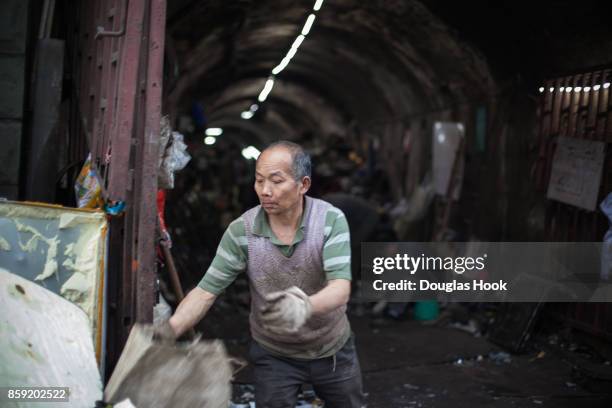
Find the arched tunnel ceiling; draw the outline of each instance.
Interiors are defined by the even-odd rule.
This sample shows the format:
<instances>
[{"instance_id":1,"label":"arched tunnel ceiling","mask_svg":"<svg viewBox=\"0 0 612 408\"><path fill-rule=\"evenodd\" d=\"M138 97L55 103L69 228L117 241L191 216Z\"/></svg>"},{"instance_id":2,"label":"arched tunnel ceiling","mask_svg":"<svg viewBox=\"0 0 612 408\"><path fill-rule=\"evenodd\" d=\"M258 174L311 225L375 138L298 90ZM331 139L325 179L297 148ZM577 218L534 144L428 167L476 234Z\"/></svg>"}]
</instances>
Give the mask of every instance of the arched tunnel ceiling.
<instances>
[{"instance_id":1,"label":"arched tunnel ceiling","mask_svg":"<svg viewBox=\"0 0 612 408\"><path fill-rule=\"evenodd\" d=\"M582 67L592 67L611 63L612 43L612 31L604 0L584 0L578 8L574 2L563 0L546 0L525 4L508 0L492 1L451 2L440 0L326 0L310 34L286 70L281 73L267 104L266 117L257 123L260 127L269 119L277 122L272 128L283 129L286 124L294 125L296 132L309 131L327 134L339 124L321 124L324 111L333 110L331 117L344 123L385 122L390 119L460 103L466 100L479 101L496 94L503 80L516 78L534 89L546 75L562 75ZM167 81L168 103L186 110L192 101L202 101L209 117L236 116L255 99L261 88L250 84L261 84L285 54L311 11L314 0L243 0L230 2L222 0L168 0L168 42L174 64L174 77ZM304 112L304 97L324 100ZM273 132L268 138L284 136Z\"/></svg>"},{"instance_id":2,"label":"arched tunnel ceiling","mask_svg":"<svg viewBox=\"0 0 612 408\"><path fill-rule=\"evenodd\" d=\"M337 111L330 105L328 100L313 92L307 87L299 86L290 81L282 81L275 85L274 93L268 99L261 109L267 110L267 122L277 122L278 126L284 129L288 138L293 139L290 129L292 125L298 129L303 129L313 131L320 131L324 134L342 134L343 122ZM242 111L248 109L253 102L252 95L257 95L264 85L265 79L246 79L233 84L224 91L211 107L212 113L209 119L213 123L217 123L221 125L230 118L238 118L236 111ZM280 115L273 115L276 111Z\"/></svg>"},{"instance_id":3,"label":"arched tunnel ceiling","mask_svg":"<svg viewBox=\"0 0 612 408\"><path fill-rule=\"evenodd\" d=\"M194 99L203 102L211 123L230 123L252 133L256 127L266 128L258 136L270 139L292 136L285 134L293 128L293 133L310 132L324 135L339 132L351 122L366 123L376 120L380 121L437 108L466 99L483 98L495 92L495 82L486 61L481 54L462 41L419 1L367 1L345 0L325 1L312 30L287 68L277 77L274 89L265 104L266 117L255 126L239 119L240 112L254 102L272 68L279 63L300 31L315 1L186 1L176 0L169 3L168 33L178 61L179 74L174 82L170 81L169 102L187 108Z\"/></svg>"}]
</instances>

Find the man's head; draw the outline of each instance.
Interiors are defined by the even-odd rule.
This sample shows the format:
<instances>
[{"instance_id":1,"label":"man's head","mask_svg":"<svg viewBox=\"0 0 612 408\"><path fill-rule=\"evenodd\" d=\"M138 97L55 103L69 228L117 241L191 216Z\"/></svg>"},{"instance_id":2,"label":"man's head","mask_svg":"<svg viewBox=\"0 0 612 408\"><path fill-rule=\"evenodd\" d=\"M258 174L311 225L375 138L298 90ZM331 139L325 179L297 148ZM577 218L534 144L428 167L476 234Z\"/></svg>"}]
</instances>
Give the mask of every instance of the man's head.
<instances>
[{"instance_id":1,"label":"man's head","mask_svg":"<svg viewBox=\"0 0 612 408\"><path fill-rule=\"evenodd\" d=\"M296 143L285 141L279 141L270 145L262 152L257 160L256 167L255 190L266 213L277 215L293 209L300 205L311 184L311 163L309 155Z\"/></svg>"}]
</instances>

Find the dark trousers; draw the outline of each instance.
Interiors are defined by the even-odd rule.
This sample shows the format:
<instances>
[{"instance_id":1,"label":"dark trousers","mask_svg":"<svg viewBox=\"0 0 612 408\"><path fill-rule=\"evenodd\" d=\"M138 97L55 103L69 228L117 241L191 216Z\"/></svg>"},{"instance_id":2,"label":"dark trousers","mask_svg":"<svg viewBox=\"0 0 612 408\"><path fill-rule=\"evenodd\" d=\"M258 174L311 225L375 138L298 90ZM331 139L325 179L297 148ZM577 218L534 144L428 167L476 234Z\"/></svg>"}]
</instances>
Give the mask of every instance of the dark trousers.
<instances>
[{"instance_id":1,"label":"dark trousers","mask_svg":"<svg viewBox=\"0 0 612 408\"><path fill-rule=\"evenodd\" d=\"M251 361L254 367L256 408L292 408L296 406L297 396L303 383L310 383L318 397L325 401L325 408L360 408L365 405L362 390L361 370L355 349L353 336L333 357L310 360L301 360L276 356L270 353L253 340L249 352Z\"/></svg>"}]
</instances>

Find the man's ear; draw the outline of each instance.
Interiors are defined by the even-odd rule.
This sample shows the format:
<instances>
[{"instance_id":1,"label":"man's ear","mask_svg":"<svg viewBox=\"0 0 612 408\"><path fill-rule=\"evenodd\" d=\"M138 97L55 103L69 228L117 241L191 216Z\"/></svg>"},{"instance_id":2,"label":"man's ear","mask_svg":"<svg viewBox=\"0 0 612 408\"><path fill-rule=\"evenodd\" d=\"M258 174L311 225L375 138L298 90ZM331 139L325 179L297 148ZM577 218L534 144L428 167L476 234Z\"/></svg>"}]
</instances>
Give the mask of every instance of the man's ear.
<instances>
[{"instance_id":1,"label":"man's ear","mask_svg":"<svg viewBox=\"0 0 612 408\"><path fill-rule=\"evenodd\" d=\"M300 191L302 194L306 194L306 193L309 189L311 185L311 178L308 176L304 176L306 177L303 177L301 182Z\"/></svg>"}]
</instances>

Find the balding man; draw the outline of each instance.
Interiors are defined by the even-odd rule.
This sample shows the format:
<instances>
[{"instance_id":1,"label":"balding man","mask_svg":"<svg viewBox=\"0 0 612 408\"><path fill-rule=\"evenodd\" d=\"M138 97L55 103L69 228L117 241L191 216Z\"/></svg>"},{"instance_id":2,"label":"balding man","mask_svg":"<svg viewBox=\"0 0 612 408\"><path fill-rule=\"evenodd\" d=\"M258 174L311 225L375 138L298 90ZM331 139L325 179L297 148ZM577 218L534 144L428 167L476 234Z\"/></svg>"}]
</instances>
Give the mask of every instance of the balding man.
<instances>
[{"instance_id":1,"label":"balding man","mask_svg":"<svg viewBox=\"0 0 612 408\"><path fill-rule=\"evenodd\" d=\"M311 184L311 159L298 144L281 140L271 145L262 152L256 163L255 189L261 204L249 210L230 224L223 236L214 259L198 286L187 295L160 335L177 337L195 325L207 312L219 294L242 272L247 272L251 294L250 330L253 340L249 351L255 372L255 394L257 408L279 407L294 408L302 383L310 383L327 408L346 407L361 407L363 403L361 372L346 311L350 293L350 238L348 224L342 211L326 202L306 196Z\"/></svg>"}]
</instances>

